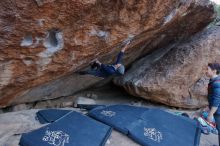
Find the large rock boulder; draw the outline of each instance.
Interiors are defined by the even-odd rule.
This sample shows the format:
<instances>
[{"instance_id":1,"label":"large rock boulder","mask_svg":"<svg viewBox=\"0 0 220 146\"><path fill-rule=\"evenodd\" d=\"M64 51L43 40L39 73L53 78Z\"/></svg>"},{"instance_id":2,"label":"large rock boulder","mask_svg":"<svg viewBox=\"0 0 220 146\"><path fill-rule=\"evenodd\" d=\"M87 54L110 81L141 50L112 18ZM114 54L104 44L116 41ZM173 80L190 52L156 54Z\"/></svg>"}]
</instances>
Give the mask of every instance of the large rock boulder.
<instances>
[{"instance_id":1,"label":"large rock boulder","mask_svg":"<svg viewBox=\"0 0 220 146\"><path fill-rule=\"evenodd\" d=\"M127 1L121 0L116 0L112 1L108 0L71 0L67 1L59 0L12 0L10 1L0 1L0 48L0 107L4 107L22 102L29 102L68 95L88 86L84 84L79 84L82 82L87 83L87 80L78 80L76 76L71 79L72 83L59 83L60 78L68 75L72 76L71 72L84 68L93 59L98 58L105 63L111 63L113 58L120 49L122 42L128 38L134 37L131 45L127 52L124 64L128 64L135 60L139 57L159 47L164 46L174 41L191 35L203 29L207 24L213 20L215 16L212 4L206 0L166 0L131 0ZM96 81L90 81L88 85L93 85ZM57 94L53 94L55 90Z\"/></svg>"},{"instance_id":2,"label":"large rock boulder","mask_svg":"<svg viewBox=\"0 0 220 146\"><path fill-rule=\"evenodd\" d=\"M171 106L189 108L196 108L208 105L207 104L207 88L208 80L205 76L206 69L209 62L220 62L220 27L214 27L210 29L207 29L203 32L197 34L193 37L185 41L180 44L175 44L171 45L165 49L160 49L145 57L132 65L131 69L128 71L124 77L120 79L114 80L116 84L121 86L125 88L130 94L154 101L163 103Z\"/></svg>"}]
</instances>

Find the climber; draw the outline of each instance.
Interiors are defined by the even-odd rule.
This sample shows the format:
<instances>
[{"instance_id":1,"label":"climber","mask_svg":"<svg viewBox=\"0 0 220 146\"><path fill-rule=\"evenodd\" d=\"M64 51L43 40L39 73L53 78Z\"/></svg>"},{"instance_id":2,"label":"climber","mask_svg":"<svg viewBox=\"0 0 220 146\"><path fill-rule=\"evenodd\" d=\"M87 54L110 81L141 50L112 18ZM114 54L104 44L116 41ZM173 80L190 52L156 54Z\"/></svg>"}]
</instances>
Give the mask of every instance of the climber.
<instances>
[{"instance_id":1,"label":"climber","mask_svg":"<svg viewBox=\"0 0 220 146\"><path fill-rule=\"evenodd\" d=\"M128 45L131 42L129 41L128 41L125 46L124 46L120 52L117 57L117 59L115 63L111 65L101 63L98 59L97 61L97 59L90 64L91 69L86 71L82 71L78 72L80 75L84 75L88 74L100 77L106 78L113 75L124 75L125 69L124 65L121 62L123 56L126 49L127 49Z\"/></svg>"},{"instance_id":2,"label":"climber","mask_svg":"<svg viewBox=\"0 0 220 146\"><path fill-rule=\"evenodd\" d=\"M216 63L209 63L207 67L207 71L206 72L208 78L209 76L210 80L208 86L208 96L209 110L207 120L210 122L212 122L214 118L216 123L216 127L218 131L219 146L220 144L220 74L219 76L220 70L220 64Z\"/></svg>"}]
</instances>

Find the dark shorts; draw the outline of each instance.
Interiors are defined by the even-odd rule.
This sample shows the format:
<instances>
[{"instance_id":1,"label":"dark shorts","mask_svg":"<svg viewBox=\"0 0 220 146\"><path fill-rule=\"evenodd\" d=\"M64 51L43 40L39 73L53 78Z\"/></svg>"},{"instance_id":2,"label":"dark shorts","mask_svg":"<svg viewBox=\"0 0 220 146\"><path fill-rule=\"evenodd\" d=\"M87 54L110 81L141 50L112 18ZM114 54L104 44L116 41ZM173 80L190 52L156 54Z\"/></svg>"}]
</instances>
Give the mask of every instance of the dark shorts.
<instances>
[{"instance_id":1,"label":"dark shorts","mask_svg":"<svg viewBox=\"0 0 220 146\"><path fill-rule=\"evenodd\" d=\"M216 123L216 127L218 131L218 135L219 143L220 146L220 114L215 114L214 116Z\"/></svg>"}]
</instances>

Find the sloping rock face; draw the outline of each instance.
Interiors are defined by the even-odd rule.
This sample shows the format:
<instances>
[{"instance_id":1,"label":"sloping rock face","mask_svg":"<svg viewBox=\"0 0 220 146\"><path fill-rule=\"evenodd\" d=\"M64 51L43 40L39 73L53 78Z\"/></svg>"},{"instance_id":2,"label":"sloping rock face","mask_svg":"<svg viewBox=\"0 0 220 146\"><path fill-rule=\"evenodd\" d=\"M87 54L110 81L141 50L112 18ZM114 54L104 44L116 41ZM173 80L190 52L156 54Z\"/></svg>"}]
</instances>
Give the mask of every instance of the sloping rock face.
<instances>
[{"instance_id":1,"label":"sloping rock face","mask_svg":"<svg viewBox=\"0 0 220 146\"><path fill-rule=\"evenodd\" d=\"M189 108L196 108L208 105L207 104L207 88L208 80L205 76L207 65L210 62L220 62L220 27L213 27L215 28L208 29L201 33L199 33L190 39L180 44L175 44L170 46L165 49L161 49L133 64L131 68L122 79L115 80L115 83L125 88L130 94L154 101L163 103L171 106Z\"/></svg>"},{"instance_id":2,"label":"sloping rock face","mask_svg":"<svg viewBox=\"0 0 220 146\"><path fill-rule=\"evenodd\" d=\"M168 44L173 41L189 36L203 29L215 16L212 5L206 0L141 0L131 0L127 1L121 0L70 0L66 1L60 0L13 0L9 1L0 1L0 71L0 107L4 107L22 102L30 102L40 100L47 98L54 98L75 92L79 89L88 87L79 83L88 81L83 79L79 81L76 76L72 81L72 87L67 90L61 90L70 83L62 84L62 89L58 88L61 84L59 82L61 77L69 75L73 72L83 68L93 59L98 58L105 63L111 63L114 57L119 50L123 41L129 37L134 37L131 45L126 54L125 61L125 65L129 64L141 56L155 49ZM44 84L50 86L50 82L54 86L53 90L46 90ZM55 89L58 94L51 96ZM42 96L31 96L35 93ZM97 81L92 81L88 85L91 85Z\"/></svg>"}]
</instances>

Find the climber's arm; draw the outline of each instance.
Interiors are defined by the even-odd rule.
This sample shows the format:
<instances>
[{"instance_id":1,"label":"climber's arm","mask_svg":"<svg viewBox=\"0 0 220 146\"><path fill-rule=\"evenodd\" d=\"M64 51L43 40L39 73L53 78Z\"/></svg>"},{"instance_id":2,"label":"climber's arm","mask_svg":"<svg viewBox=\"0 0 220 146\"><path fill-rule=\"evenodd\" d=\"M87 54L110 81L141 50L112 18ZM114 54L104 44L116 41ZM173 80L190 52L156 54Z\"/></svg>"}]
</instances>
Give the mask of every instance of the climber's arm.
<instances>
[{"instance_id":1,"label":"climber's arm","mask_svg":"<svg viewBox=\"0 0 220 146\"><path fill-rule=\"evenodd\" d=\"M128 47L128 46L130 42L130 41L122 48L121 52L123 52L124 53Z\"/></svg>"}]
</instances>

